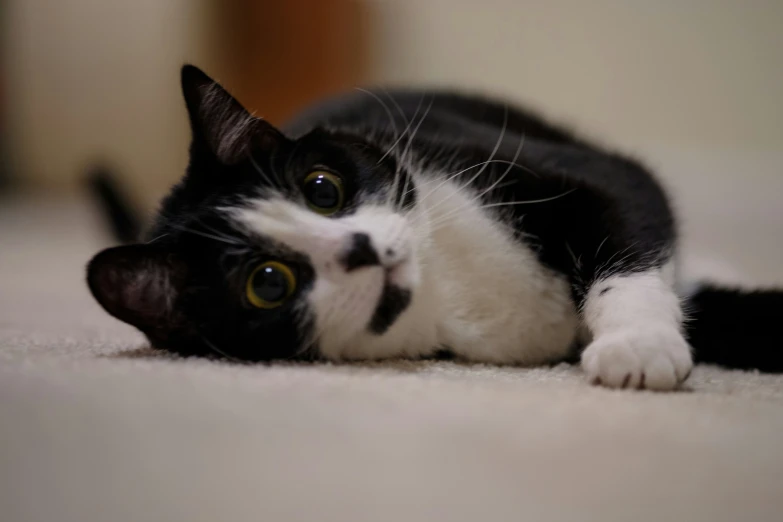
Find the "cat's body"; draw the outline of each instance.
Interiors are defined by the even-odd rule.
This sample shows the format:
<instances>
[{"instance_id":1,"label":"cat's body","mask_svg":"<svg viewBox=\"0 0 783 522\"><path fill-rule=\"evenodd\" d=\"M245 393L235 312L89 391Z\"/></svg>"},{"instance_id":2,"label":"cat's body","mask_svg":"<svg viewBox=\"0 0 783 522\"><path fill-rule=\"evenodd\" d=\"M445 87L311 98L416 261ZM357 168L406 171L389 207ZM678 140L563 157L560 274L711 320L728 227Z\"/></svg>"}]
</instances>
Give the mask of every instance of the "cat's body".
<instances>
[{"instance_id":1,"label":"cat's body","mask_svg":"<svg viewBox=\"0 0 783 522\"><path fill-rule=\"evenodd\" d=\"M421 257L431 289L419 312L436 332L433 346L444 345L466 360L532 364L563 359L590 330L581 325L578 312L593 281L626 267L630 271L660 266L671 260L675 242L673 219L664 194L643 167L631 161L602 151L529 113L488 100L448 92L383 91L357 92L317 105L284 128L294 138L321 127L340 133L367 136L382 150L388 150L409 165L419 197L417 210L437 224ZM377 353L358 349L362 357L377 357Z\"/></svg>"},{"instance_id":2,"label":"cat's body","mask_svg":"<svg viewBox=\"0 0 783 522\"><path fill-rule=\"evenodd\" d=\"M469 361L531 365L558 361L580 354L589 379L609 386L672 389L688 377L692 364L680 301L674 290L675 222L665 194L649 173L638 163L595 147L530 114L479 98L443 93L400 91L359 91L315 106L285 127L282 134L246 113L229 95L195 68L183 69L183 84L194 133L189 174L165 201L149 236L151 243L107 250L92 261L88 280L95 296L110 313L142 329L154 345L183 353L215 353L250 360L300 357L345 360L431 356L445 349ZM751 359L774 371L782 357L754 353ZM764 294L778 306L779 294Z\"/></svg>"}]
</instances>

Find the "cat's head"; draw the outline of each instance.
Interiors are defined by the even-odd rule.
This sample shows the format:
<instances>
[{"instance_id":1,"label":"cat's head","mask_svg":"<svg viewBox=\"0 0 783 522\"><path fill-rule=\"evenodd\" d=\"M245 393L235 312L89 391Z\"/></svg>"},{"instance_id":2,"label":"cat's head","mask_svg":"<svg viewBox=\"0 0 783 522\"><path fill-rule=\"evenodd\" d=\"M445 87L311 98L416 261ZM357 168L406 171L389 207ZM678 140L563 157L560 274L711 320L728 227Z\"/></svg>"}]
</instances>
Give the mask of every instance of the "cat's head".
<instances>
[{"instance_id":1,"label":"cat's head","mask_svg":"<svg viewBox=\"0 0 783 522\"><path fill-rule=\"evenodd\" d=\"M146 243L109 248L96 255L88 266L88 284L95 298L110 314L140 329L155 346L186 354L218 354L245 360L322 357L339 359L358 344L371 345L392 330L409 310L422 278L417 252L425 236L412 177L395 153L389 154L358 136L317 129L294 140L247 112L229 93L194 66L183 67L182 86L192 128L190 162L186 175L163 202Z\"/></svg>"}]
</instances>

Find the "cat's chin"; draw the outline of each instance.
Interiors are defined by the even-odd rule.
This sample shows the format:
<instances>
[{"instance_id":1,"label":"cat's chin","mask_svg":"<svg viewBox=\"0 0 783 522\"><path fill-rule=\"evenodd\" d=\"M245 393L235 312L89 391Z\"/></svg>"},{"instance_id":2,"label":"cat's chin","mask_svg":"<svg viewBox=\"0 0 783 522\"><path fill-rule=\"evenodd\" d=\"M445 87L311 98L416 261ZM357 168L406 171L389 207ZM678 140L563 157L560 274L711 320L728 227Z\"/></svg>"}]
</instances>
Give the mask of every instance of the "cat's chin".
<instances>
[{"instance_id":1,"label":"cat's chin","mask_svg":"<svg viewBox=\"0 0 783 522\"><path fill-rule=\"evenodd\" d=\"M385 270L383 288L374 312L368 325L368 330L375 335L383 335L399 318L410 306L415 288L418 284L420 278L418 267L411 259L406 260Z\"/></svg>"},{"instance_id":2,"label":"cat's chin","mask_svg":"<svg viewBox=\"0 0 783 522\"><path fill-rule=\"evenodd\" d=\"M411 290L390 283L387 278L379 299L368 326L370 332L377 335L383 335L397 320L410 305L412 298L412 294Z\"/></svg>"}]
</instances>

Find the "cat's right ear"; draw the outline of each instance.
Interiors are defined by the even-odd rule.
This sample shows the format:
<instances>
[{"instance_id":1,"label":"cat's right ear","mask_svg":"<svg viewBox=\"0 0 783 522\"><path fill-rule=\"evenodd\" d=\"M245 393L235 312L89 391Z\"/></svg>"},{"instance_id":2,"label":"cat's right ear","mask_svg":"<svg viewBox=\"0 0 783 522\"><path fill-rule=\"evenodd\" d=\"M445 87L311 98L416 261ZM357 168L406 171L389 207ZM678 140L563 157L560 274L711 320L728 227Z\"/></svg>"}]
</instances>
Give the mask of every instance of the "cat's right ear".
<instances>
[{"instance_id":1,"label":"cat's right ear","mask_svg":"<svg viewBox=\"0 0 783 522\"><path fill-rule=\"evenodd\" d=\"M194 140L199 145L207 148L218 161L227 165L235 164L243 158L252 144L271 148L284 139L281 133L267 122L250 114L235 98L218 83L197 67L190 65L184 65L181 71L182 88L190 120Z\"/></svg>"},{"instance_id":2,"label":"cat's right ear","mask_svg":"<svg viewBox=\"0 0 783 522\"><path fill-rule=\"evenodd\" d=\"M136 244L109 248L97 254L90 262L87 269L87 283L94 297L109 314L136 327L145 333L159 337L165 337L167 333L181 326L182 314L176 309L175 305L184 287L187 274L187 266L173 254L152 245Z\"/></svg>"}]
</instances>

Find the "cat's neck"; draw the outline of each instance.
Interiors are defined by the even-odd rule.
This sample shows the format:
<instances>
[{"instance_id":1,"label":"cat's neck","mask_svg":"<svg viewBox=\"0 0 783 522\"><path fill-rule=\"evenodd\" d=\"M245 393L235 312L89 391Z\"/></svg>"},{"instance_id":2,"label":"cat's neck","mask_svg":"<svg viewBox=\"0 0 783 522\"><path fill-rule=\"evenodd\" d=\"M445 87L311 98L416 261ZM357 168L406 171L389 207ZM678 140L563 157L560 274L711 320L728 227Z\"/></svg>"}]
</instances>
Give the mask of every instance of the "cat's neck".
<instances>
[{"instance_id":1,"label":"cat's neck","mask_svg":"<svg viewBox=\"0 0 783 522\"><path fill-rule=\"evenodd\" d=\"M487 213L476 194L452 182L429 182L425 179L419 196L420 232L428 238L421 245L422 283L431 294L425 304L433 310L410 310L429 316L434 323L438 344L448 346L457 354L470 359L528 364L539 363L565 354L571 346L576 330L576 313L570 300L567 283L542 266L531 249L515 237L504 222Z\"/></svg>"}]
</instances>

